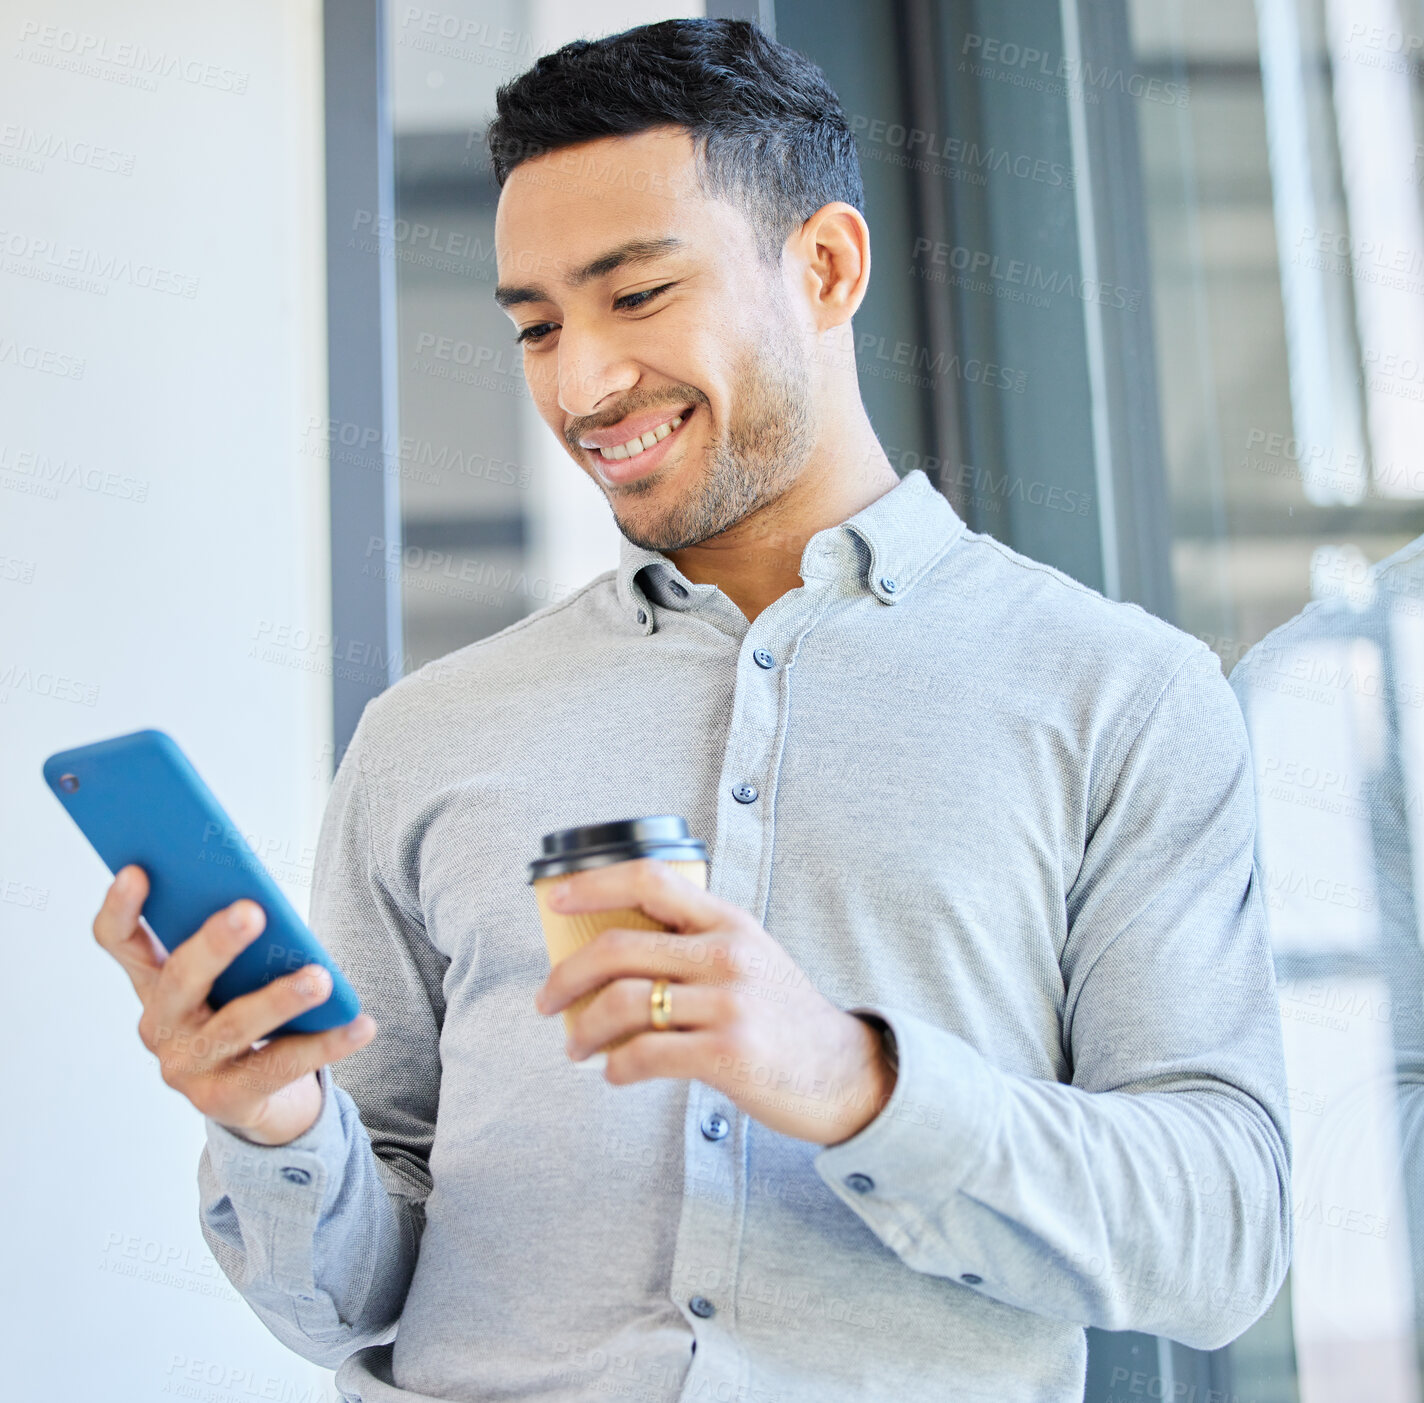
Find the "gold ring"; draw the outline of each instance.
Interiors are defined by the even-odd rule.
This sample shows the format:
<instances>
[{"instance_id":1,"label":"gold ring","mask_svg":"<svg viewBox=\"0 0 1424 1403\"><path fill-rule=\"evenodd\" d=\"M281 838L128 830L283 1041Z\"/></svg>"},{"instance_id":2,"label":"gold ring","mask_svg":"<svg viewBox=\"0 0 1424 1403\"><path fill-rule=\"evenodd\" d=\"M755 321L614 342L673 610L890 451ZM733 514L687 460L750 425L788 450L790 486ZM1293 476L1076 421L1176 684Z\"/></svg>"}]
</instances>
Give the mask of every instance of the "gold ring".
<instances>
[{"instance_id":1,"label":"gold ring","mask_svg":"<svg viewBox=\"0 0 1424 1403\"><path fill-rule=\"evenodd\" d=\"M670 1028L672 1021L669 981L665 979L658 979L653 982L651 993L651 1013L653 1030L664 1031Z\"/></svg>"}]
</instances>

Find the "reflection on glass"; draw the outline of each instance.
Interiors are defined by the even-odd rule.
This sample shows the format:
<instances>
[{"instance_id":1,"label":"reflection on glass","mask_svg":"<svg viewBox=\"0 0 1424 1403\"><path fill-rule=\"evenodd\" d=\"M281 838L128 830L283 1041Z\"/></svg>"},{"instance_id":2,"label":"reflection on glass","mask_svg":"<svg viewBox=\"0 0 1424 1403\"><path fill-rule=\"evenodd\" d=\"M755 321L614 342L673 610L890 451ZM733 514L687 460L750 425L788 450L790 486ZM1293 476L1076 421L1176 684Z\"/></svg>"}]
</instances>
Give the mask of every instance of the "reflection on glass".
<instances>
[{"instance_id":1,"label":"reflection on glass","mask_svg":"<svg viewBox=\"0 0 1424 1403\"><path fill-rule=\"evenodd\" d=\"M1259 817L1257 852L1276 954L1292 1110L1295 1235L1292 1292L1294 1338L1301 1397L1316 1403L1350 1403L1364 1396L1382 1403L1411 1403L1419 1398L1417 1333L1424 1303L1424 1083L1424 948L1421 944L1424 746L1424 537L1363 573L1351 552L1326 553L1316 577L1317 600L1250 651L1231 675L1253 742Z\"/></svg>"},{"instance_id":2,"label":"reflection on glass","mask_svg":"<svg viewBox=\"0 0 1424 1403\"><path fill-rule=\"evenodd\" d=\"M1255 757L1259 807L1258 858L1276 952L1295 1141L1296 1262L1276 1307L1230 1348L1230 1398L1246 1403L1335 1403L1423 1398L1424 1217L1419 1104L1424 1016L1418 881L1424 870L1424 689L1424 509L1424 6L1417 0L1129 0L1134 49L1145 69L1190 88L1189 104L1139 103L1163 429L1170 485L1176 622L1214 647L1244 707Z\"/></svg>"}]
</instances>

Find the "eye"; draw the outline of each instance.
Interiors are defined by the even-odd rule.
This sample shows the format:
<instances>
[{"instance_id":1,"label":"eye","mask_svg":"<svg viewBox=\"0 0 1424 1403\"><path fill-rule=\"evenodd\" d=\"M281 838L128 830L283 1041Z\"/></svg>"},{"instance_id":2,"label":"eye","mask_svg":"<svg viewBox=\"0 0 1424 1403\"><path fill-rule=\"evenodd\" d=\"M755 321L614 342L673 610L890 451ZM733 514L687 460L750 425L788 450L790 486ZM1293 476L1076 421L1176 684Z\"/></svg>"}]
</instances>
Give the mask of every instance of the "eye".
<instances>
[{"instance_id":1,"label":"eye","mask_svg":"<svg viewBox=\"0 0 1424 1403\"><path fill-rule=\"evenodd\" d=\"M669 283L637 293L626 295L615 300L615 306L634 308L644 305L647 301L669 289L673 284Z\"/></svg>"},{"instance_id":2,"label":"eye","mask_svg":"<svg viewBox=\"0 0 1424 1403\"><path fill-rule=\"evenodd\" d=\"M675 284L670 283L632 294L628 294L615 300L614 306L624 310L635 310L666 291ZM554 323L540 323L524 329L513 338L517 344L534 344L545 339Z\"/></svg>"}]
</instances>

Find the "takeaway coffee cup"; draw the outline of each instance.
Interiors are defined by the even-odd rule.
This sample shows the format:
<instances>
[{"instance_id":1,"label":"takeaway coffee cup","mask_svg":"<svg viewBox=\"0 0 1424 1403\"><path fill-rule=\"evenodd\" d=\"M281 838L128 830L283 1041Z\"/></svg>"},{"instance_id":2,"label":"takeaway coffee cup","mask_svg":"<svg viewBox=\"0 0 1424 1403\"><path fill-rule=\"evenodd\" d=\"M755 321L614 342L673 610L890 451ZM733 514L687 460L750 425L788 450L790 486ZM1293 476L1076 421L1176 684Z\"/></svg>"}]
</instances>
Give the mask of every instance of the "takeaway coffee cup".
<instances>
[{"instance_id":1,"label":"takeaway coffee cup","mask_svg":"<svg viewBox=\"0 0 1424 1403\"><path fill-rule=\"evenodd\" d=\"M537 902L552 967L593 939L603 930L615 926L651 930L669 929L636 907L567 914L551 910L545 897L549 888L569 873L646 857L656 858L706 888L706 852L704 843L690 835L685 819L676 815L658 815L564 829L543 836L541 854L529 864L529 878ZM606 1064L606 1053L637 1034L612 1040L602 1049L574 1065L601 1071ZM595 989L577 999L562 1012L567 1030L572 1031L572 1020L598 993Z\"/></svg>"}]
</instances>

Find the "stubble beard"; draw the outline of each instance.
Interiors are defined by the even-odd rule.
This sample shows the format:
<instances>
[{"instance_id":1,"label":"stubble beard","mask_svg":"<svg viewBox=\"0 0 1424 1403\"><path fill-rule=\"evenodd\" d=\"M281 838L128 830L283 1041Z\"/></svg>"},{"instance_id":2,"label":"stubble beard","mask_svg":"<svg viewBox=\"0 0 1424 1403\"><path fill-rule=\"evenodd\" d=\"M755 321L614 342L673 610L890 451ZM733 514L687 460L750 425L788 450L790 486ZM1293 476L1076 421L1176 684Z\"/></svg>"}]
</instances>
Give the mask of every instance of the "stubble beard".
<instances>
[{"instance_id":1,"label":"stubble beard","mask_svg":"<svg viewBox=\"0 0 1424 1403\"><path fill-rule=\"evenodd\" d=\"M656 490L657 473L627 485L611 502L621 534L637 546L666 553L690 547L718 535L775 500L797 479L812 453L815 440L807 357L791 326L789 307L785 318L775 318L773 337L740 358L734 393L738 413L728 432L707 444L703 469L683 500L670 503L659 518L632 525L619 514L618 501L636 499ZM698 408L707 409L704 398Z\"/></svg>"}]
</instances>

